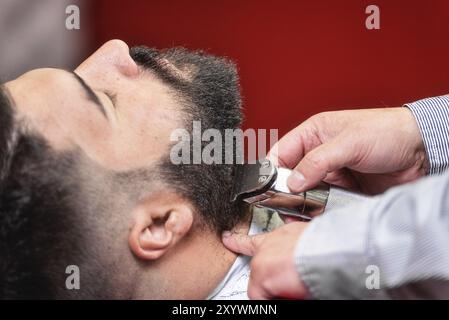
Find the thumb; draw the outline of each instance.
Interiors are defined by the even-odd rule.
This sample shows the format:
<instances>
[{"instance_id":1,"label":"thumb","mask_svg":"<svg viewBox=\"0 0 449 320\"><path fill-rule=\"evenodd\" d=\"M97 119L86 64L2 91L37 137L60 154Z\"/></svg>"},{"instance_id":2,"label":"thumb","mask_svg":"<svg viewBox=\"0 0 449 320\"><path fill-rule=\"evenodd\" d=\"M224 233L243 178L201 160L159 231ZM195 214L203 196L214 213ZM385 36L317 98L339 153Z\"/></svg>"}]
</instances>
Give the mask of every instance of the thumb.
<instances>
[{"instance_id":1,"label":"thumb","mask_svg":"<svg viewBox=\"0 0 449 320\"><path fill-rule=\"evenodd\" d=\"M263 240L265 238L265 234L262 234L251 236L244 234L234 233L227 231L222 234L222 241L225 246L230 250L236 253L242 254L248 256L254 256Z\"/></svg>"},{"instance_id":2,"label":"thumb","mask_svg":"<svg viewBox=\"0 0 449 320\"><path fill-rule=\"evenodd\" d=\"M292 192L302 192L314 187L325 178L328 172L334 171L343 168L350 162L351 156L351 150L345 147L338 139L335 139L318 146L306 154L292 172L287 181L288 186Z\"/></svg>"}]
</instances>

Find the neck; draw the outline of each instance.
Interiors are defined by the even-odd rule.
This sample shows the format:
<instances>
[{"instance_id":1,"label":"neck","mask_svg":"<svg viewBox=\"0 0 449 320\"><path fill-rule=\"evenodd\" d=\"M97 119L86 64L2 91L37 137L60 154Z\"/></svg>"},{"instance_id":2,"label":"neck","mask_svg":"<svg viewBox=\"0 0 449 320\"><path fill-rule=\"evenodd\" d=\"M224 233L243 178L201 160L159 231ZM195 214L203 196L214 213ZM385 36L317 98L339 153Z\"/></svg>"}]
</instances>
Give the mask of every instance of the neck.
<instances>
[{"instance_id":1,"label":"neck","mask_svg":"<svg viewBox=\"0 0 449 320\"><path fill-rule=\"evenodd\" d=\"M135 298L140 299L205 299L216 288L226 275L238 256L224 247L219 236L215 232L204 229L197 228L197 230L186 238L182 243L163 259L154 263L150 267L145 269L145 274L137 285L137 289L135 292ZM250 217L246 220L235 227L241 232L248 232L250 221Z\"/></svg>"}]
</instances>

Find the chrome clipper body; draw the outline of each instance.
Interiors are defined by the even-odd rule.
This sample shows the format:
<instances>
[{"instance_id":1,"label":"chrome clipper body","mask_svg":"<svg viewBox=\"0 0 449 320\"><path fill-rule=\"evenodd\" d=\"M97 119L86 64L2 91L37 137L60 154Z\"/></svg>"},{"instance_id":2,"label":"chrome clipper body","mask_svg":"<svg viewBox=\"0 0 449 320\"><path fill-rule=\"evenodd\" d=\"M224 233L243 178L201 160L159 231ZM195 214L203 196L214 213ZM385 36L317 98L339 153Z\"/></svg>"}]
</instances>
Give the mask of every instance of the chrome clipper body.
<instances>
[{"instance_id":1,"label":"chrome clipper body","mask_svg":"<svg viewBox=\"0 0 449 320\"><path fill-rule=\"evenodd\" d=\"M277 168L268 160L261 160L253 164L242 164L236 166L234 177L234 183L231 201L242 201L259 207L263 207L277 211L280 214L291 216L307 221L318 215L324 211L329 195L330 186L326 183L322 183L315 188L304 192L296 193L292 193L287 186L287 179L291 172L291 170L284 168Z\"/></svg>"}]
</instances>

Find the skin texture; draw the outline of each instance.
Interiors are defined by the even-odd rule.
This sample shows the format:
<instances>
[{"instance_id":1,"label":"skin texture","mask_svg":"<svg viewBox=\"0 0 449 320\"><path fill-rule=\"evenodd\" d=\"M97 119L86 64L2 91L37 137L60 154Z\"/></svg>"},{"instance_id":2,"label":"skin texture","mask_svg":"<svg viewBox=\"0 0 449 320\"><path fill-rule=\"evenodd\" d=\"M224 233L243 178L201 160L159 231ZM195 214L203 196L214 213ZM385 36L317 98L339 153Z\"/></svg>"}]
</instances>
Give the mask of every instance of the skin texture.
<instances>
[{"instance_id":1,"label":"skin texture","mask_svg":"<svg viewBox=\"0 0 449 320\"><path fill-rule=\"evenodd\" d=\"M306 121L283 137L270 151L269 158L278 165L295 169L296 174L289 177L289 189L297 192L309 189L323 179L330 183L358 191L373 194L380 193L393 186L414 180L426 174L428 162L419 129L413 116L407 108L389 108L331 112L319 114ZM251 237L238 232L224 232L222 240L226 247L235 252L253 256L249 289L250 297L256 299L287 298L304 299L308 295L307 290L301 280L294 263L294 252L295 246L307 227L307 223L291 222L270 233Z\"/></svg>"},{"instance_id":2,"label":"skin texture","mask_svg":"<svg viewBox=\"0 0 449 320\"><path fill-rule=\"evenodd\" d=\"M139 67L130 56L128 47L123 41L113 40L106 43L74 70L93 90L102 107L97 106L73 74L63 70L53 69L39 69L31 71L5 85L15 105L17 119L31 131L36 131L45 138L51 148L57 151L79 150L85 157L80 175L88 189L98 189L98 183L110 199L111 210L107 225L101 225L103 220L87 217L86 236L99 253L106 270L115 270L112 276L117 287L116 298L187 299L204 299L219 284L236 258L235 254L225 248L214 230L199 226L193 205L161 181L142 191L142 196L130 208L127 196L109 189L107 176L104 172L118 173L143 168L150 168L169 152L170 134L174 129L183 127L179 103L172 97L168 87L161 82L154 74ZM243 221L240 227L248 229L249 221Z\"/></svg>"}]
</instances>

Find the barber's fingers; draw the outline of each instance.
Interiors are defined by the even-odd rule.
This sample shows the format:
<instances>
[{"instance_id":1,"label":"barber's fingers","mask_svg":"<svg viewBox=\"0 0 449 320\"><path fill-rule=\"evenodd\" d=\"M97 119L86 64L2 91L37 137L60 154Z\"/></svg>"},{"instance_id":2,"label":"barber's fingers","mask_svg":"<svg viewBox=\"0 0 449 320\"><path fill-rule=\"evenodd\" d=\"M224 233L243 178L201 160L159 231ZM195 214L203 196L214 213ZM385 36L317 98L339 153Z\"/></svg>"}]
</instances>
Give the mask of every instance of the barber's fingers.
<instances>
[{"instance_id":1,"label":"barber's fingers","mask_svg":"<svg viewBox=\"0 0 449 320\"><path fill-rule=\"evenodd\" d=\"M342 168L335 171L329 172L323 180L325 182L332 185L337 186L341 188L358 192L362 192L361 186L359 181L353 171L347 168Z\"/></svg>"},{"instance_id":2,"label":"barber's fingers","mask_svg":"<svg viewBox=\"0 0 449 320\"><path fill-rule=\"evenodd\" d=\"M257 280L257 279L254 278L254 273L252 269L248 283L247 294L249 299L252 300L267 300L270 298L269 296L264 289Z\"/></svg>"},{"instance_id":3,"label":"barber's fingers","mask_svg":"<svg viewBox=\"0 0 449 320\"><path fill-rule=\"evenodd\" d=\"M228 231L223 233L222 240L223 244L230 250L236 253L242 254L248 256L254 256L265 237L265 234L261 234L252 236L245 234L237 233L233 233Z\"/></svg>"},{"instance_id":4,"label":"barber's fingers","mask_svg":"<svg viewBox=\"0 0 449 320\"><path fill-rule=\"evenodd\" d=\"M301 192L312 188L325 178L328 173L342 168L351 163L354 153L353 148L348 148L348 143L344 139L336 138L316 147L305 155L294 169L287 182L291 191L296 192Z\"/></svg>"},{"instance_id":5,"label":"barber's fingers","mask_svg":"<svg viewBox=\"0 0 449 320\"><path fill-rule=\"evenodd\" d=\"M310 126L307 121L300 125L289 132L285 135L276 143L272 147L268 153L267 158L271 161L277 166L289 168L293 168L299 161L303 157L305 152L304 143L311 130ZM308 143L312 143L309 140Z\"/></svg>"}]
</instances>

